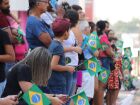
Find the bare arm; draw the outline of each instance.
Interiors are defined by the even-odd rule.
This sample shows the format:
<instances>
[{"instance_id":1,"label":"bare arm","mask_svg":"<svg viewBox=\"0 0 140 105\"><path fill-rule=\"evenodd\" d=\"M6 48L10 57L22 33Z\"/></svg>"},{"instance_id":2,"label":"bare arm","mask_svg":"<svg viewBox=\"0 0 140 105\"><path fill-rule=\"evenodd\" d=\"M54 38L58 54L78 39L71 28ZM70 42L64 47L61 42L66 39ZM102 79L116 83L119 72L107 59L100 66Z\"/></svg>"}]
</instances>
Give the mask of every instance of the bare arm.
<instances>
[{"instance_id":1,"label":"bare arm","mask_svg":"<svg viewBox=\"0 0 140 105\"><path fill-rule=\"evenodd\" d=\"M19 19L17 19L11 12L10 15L19 25L20 23Z\"/></svg>"},{"instance_id":2,"label":"bare arm","mask_svg":"<svg viewBox=\"0 0 140 105\"><path fill-rule=\"evenodd\" d=\"M111 49L110 47L105 50L105 51L107 55L111 57L114 56L114 51L113 53L112 47Z\"/></svg>"},{"instance_id":3,"label":"bare arm","mask_svg":"<svg viewBox=\"0 0 140 105\"><path fill-rule=\"evenodd\" d=\"M43 31L39 37L39 39L46 47L50 47L49 46L51 42L51 38L49 34L44 32Z\"/></svg>"},{"instance_id":4,"label":"bare arm","mask_svg":"<svg viewBox=\"0 0 140 105\"><path fill-rule=\"evenodd\" d=\"M54 55L52 59L51 66L52 70L59 71L65 71L74 72L74 67L68 66L63 66L58 64L60 57L61 56Z\"/></svg>"},{"instance_id":5,"label":"bare arm","mask_svg":"<svg viewBox=\"0 0 140 105\"><path fill-rule=\"evenodd\" d=\"M80 32L79 24L77 24L76 27L72 28L72 32L73 31L77 41L78 41L78 46L81 46L82 44L83 39L82 34L81 30Z\"/></svg>"},{"instance_id":6,"label":"bare arm","mask_svg":"<svg viewBox=\"0 0 140 105\"><path fill-rule=\"evenodd\" d=\"M61 71L66 71L67 70L66 66L63 66L58 64L60 57L61 56L54 55L51 62L51 66L52 70Z\"/></svg>"},{"instance_id":7,"label":"bare arm","mask_svg":"<svg viewBox=\"0 0 140 105\"><path fill-rule=\"evenodd\" d=\"M82 51L81 47L77 46L77 47L70 46L72 47L64 47L64 52L70 52L74 51L80 54L82 53Z\"/></svg>"},{"instance_id":8,"label":"bare arm","mask_svg":"<svg viewBox=\"0 0 140 105\"><path fill-rule=\"evenodd\" d=\"M12 45L6 45L4 46L6 54L4 55L0 55L0 62L8 62L16 60L15 59L15 55L14 50Z\"/></svg>"}]
</instances>

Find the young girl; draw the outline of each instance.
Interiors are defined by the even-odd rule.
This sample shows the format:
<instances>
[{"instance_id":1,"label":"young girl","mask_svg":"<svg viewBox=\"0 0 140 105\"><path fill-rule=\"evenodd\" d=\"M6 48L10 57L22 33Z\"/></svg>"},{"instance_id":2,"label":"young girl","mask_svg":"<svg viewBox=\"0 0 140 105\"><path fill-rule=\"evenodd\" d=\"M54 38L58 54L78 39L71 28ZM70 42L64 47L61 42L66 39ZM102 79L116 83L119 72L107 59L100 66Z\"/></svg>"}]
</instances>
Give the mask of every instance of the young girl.
<instances>
[{"instance_id":1,"label":"young girl","mask_svg":"<svg viewBox=\"0 0 140 105\"><path fill-rule=\"evenodd\" d=\"M99 57L102 67L103 67L108 70L110 70L110 56L111 58L114 54L111 48L110 41L109 43L108 37L105 32L106 27L107 27L105 23L106 22L101 20L97 22L96 25L97 29L97 33L99 37L100 41L101 44L105 44L109 47L104 50L100 49L99 52ZM105 84L100 81L99 80L99 85L98 98L97 105L103 105L103 98L104 92L106 85L107 84Z\"/></svg>"},{"instance_id":2,"label":"young girl","mask_svg":"<svg viewBox=\"0 0 140 105\"><path fill-rule=\"evenodd\" d=\"M120 80L122 79L121 68L122 70L121 60L121 56L119 56L121 55L117 56L112 59L111 60L110 68L111 72L108 80L107 93L107 105L116 105L116 102L120 88L121 88L121 84ZM114 53L117 52L117 48L116 48L115 44L117 40L118 39L114 37L110 37L109 40L111 44L112 50L113 48Z\"/></svg>"}]
</instances>

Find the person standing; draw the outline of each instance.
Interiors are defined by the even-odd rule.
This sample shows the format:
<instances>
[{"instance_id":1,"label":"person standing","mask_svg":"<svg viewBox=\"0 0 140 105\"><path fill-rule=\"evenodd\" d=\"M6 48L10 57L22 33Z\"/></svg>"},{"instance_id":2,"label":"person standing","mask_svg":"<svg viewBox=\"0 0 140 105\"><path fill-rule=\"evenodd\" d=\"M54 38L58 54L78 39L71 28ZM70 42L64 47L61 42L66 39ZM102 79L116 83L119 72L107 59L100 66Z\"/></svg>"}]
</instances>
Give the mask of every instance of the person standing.
<instances>
[{"instance_id":1,"label":"person standing","mask_svg":"<svg viewBox=\"0 0 140 105\"><path fill-rule=\"evenodd\" d=\"M51 32L50 32L48 28L49 28L48 25L45 24L43 20L42 22L41 15L41 14L45 12L47 9L48 4L49 0L29 0L29 11L28 9L29 16L27 20L26 33L26 37L29 44L29 47L31 50L37 47L41 47L40 46L48 48L50 44L54 34Z\"/></svg>"},{"instance_id":2,"label":"person standing","mask_svg":"<svg viewBox=\"0 0 140 105\"><path fill-rule=\"evenodd\" d=\"M8 33L4 32L6 31L0 30L0 97L4 89L6 81L4 80L6 79L5 72L5 63L8 62L16 60L15 59L15 55L13 47L10 41L10 39L8 35Z\"/></svg>"},{"instance_id":3,"label":"person standing","mask_svg":"<svg viewBox=\"0 0 140 105\"><path fill-rule=\"evenodd\" d=\"M101 63L101 66L105 68L106 70L110 70L110 60L112 56L113 58L114 54L114 53L111 47L111 45L108 39L108 37L105 32L106 26L105 21L99 20L101 21L99 21L96 23L97 31L98 36L100 40L100 43L101 45L104 44L109 47L107 47L107 48L103 50L104 49L99 49L99 59ZM99 82L99 88L97 101L97 105L103 105L103 99L105 87L107 86L106 82L105 84L100 81Z\"/></svg>"},{"instance_id":4,"label":"person standing","mask_svg":"<svg viewBox=\"0 0 140 105\"><path fill-rule=\"evenodd\" d=\"M68 74L69 73L73 73L75 69L74 67L66 65L65 62L64 48L62 44L64 40L67 40L69 36L70 22L69 23L68 19L56 19L52 25L52 28L55 34L55 37L52 42L50 46L49 45L49 49L53 56L52 58L51 65L52 70L53 70L51 78L49 80L48 86L51 92L51 93L56 94L67 94L68 96L68 90L67 86L69 82L67 82Z\"/></svg>"}]
</instances>

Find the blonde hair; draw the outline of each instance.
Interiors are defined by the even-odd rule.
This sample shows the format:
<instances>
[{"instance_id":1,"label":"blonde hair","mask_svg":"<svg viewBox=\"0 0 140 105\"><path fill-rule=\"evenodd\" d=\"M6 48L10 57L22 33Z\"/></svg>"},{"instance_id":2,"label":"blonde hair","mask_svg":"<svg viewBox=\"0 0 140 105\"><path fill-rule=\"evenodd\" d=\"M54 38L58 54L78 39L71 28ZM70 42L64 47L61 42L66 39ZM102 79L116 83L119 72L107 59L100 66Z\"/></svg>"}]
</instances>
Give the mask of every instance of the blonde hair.
<instances>
[{"instance_id":1,"label":"blonde hair","mask_svg":"<svg viewBox=\"0 0 140 105\"><path fill-rule=\"evenodd\" d=\"M49 78L50 78L52 70L51 72L51 59L52 57L50 53L46 48L42 47L38 47L36 48L29 53L24 59L15 65L16 66L20 64L27 64L31 69L32 77L32 81L36 84L40 86L46 86Z\"/></svg>"}]
</instances>

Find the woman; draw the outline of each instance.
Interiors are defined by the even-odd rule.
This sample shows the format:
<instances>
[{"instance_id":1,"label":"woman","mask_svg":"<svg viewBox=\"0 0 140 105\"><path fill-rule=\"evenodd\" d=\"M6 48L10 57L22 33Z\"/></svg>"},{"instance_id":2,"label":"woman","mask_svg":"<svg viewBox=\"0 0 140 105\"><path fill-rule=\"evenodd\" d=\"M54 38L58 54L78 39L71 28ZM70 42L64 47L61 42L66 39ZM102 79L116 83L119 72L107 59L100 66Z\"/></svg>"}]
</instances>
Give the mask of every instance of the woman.
<instances>
[{"instance_id":1,"label":"woman","mask_svg":"<svg viewBox=\"0 0 140 105\"><path fill-rule=\"evenodd\" d=\"M33 84L35 84L41 87L46 86L51 75L50 62L51 64L51 55L46 48L42 47L38 47L31 51L32 52L28 55L22 60L13 67L9 73L7 79L6 87L5 88L2 97L4 97L10 95L18 94L21 91L26 92L31 88ZM63 102L55 97L52 97L52 95L47 95L48 97L52 102L52 104L54 104L61 105ZM21 104L19 101L19 105L21 105L22 101Z\"/></svg>"},{"instance_id":2,"label":"woman","mask_svg":"<svg viewBox=\"0 0 140 105\"><path fill-rule=\"evenodd\" d=\"M106 26L105 21L100 20L100 22L99 20L96 24L97 29L97 33L99 37L101 45L105 44L107 47L107 48L103 50L104 49L100 49L99 52L99 59L101 63L102 67L103 67L108 70L110 70L110 59L113 55L114 57L114 54L111 48L111 46L107 36L105 32ZM99 80L99 85L98 98L97 105L103 105L103 100L104 90L106 86L106 84L105 84L100 81Z\"/></svg>"},{"instance_id":3,"label":"woman","mask_svg":"<svg viewBox=\"0 0 140 105\"><path fill-rule=\"evenodd\" d=\"M109 35L111 34L110 31L108 35L112 37L109 37L109 40L111 44L112 50L113 48L114 53L118 53L119 55L120 56L115 56L114 59L111 59L110 69L111 71L108 81L107 92L107 96L106 94L107 98L107 105L116 105L116 101L119 93L120 87L121 89L121 84L122 76L121 71L122 67L121 60L122 59L121 54L119 54L118 50L115 45L115 44L117 40L117 38L113 36Z\"/></svg>"},{"instance_id":4,"label":"woman","mask_svg":"<svg viewBox=\"0 0 140 105\"><path fill-rule=\"evenodd\" d=\"M48 48L51 42L51 40L54 36L52 35L54 35L50 29L49 25L48 25L44 23L46 22L42 21L41 16L42 13L46 12L48 4L49 1L47 0L29 0L29 16L27 21L26 32L26 37L29 44L29 47L31 50L37 47L41 47L40 46Z\"/></svg>"}]
</instances>

